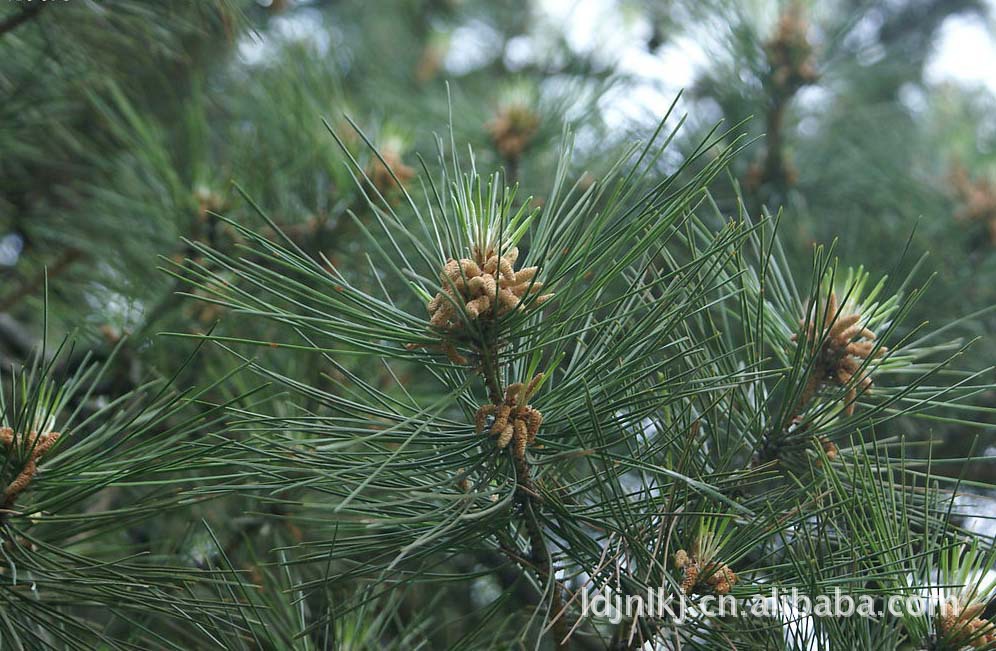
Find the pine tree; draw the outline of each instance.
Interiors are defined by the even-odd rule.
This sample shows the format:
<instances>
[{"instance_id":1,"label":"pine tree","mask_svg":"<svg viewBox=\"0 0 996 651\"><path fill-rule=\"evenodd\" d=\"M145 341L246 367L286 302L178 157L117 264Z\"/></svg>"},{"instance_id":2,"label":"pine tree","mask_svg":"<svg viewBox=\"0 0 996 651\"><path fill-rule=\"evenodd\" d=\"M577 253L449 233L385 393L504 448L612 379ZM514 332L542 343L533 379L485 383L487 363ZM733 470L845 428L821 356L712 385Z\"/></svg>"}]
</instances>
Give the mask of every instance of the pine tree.
<instances>
[{"instance_id":1,"label":"pine tree","mask_svg":"<svg viewBox=\"0 0 996 651\"><path fill-rule=\"evenodd\" d=\"M536 5L439 0L159 3L15 2L0 15L4 117L0 228L0 444L4 451L0 521L0 648L147 649L577 648L582 649L996 649L992 536L986 532L993 389L991 285L963 280L988 273L993 195L981 139L991 99L924 82L924 54L946 16L981 10L975 3L620 3L617 14L646 28L648 57L711 25L710 56L695 85L647 122L611 123L605 102L641 87L596 50L584 51ZM905 607L873 619L791 611L715 617L704 608L715 597L749 598L774 588L808 595L933 596L945 609ZM685 616L585 610L593 597L631 600L659 589L690 604ZM925 259L928 250L963 260L956 266Z\"/></svg>"}]
</instances>

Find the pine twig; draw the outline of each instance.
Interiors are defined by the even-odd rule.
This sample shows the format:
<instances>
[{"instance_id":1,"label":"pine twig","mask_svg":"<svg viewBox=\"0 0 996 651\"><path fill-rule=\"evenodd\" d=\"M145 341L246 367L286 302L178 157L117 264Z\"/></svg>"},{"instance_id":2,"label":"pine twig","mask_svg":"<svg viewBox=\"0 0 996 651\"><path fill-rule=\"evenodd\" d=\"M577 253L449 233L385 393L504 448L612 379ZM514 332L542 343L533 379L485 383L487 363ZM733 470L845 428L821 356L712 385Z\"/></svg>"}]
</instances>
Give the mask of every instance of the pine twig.
<instances>
[{"instance_id":1,"label":"pine twig","mask_svg":"<svg viewBox=\"0 0 996 651\"><path fill-rule=\"evenodd\" d=\"M562 601L559 587L551 567L549 550L540 524L536 516L535 510L543 500L533 487L530 467L524 456L512 455L515 459L516 479L515 500L524 520L530 547L530 561L540 581L549 582L552 589L550 612L557 618L553 623L552 631L556 649L565 650L570 648L566 620L560 616ZM481 370L491 401L495 404L500 404L504 398L504 393L498 373L499 363L497 342L492 342L480 348Z\"/></svg>"}]
</instances>

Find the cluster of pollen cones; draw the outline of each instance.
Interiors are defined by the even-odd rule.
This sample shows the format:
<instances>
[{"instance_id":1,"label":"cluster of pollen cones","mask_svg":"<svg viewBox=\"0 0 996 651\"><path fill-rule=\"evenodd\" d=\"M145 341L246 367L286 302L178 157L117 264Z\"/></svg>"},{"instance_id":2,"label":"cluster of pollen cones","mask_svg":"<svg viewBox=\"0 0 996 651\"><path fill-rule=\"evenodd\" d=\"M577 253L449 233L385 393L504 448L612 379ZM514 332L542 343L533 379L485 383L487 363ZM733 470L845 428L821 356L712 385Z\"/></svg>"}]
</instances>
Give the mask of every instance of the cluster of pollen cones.
<instances>
[{"instance_id":1,"label":"cluster of pollen cones","mask_svg":"<svg viewBox=\"0 0 996 651\"><path fill-rule=\"evenodd\" d=\"M869 375L861 373L861 368L870 357L879 357L888 351L885 347L875 348L876 333L860 325L861 314L838 314L839 305L835 293L831 293L823 323L818 326L815 320L808 326L807 341L813 348L814 358L813 369L800 401L804 405L828 382L834 382L843 387L848 386L857 375L858 381L851 386L846 395L845 414L852 415L855 408L855 401L859 390L864 393L870 390L873 381ZM806 326L805 320L801 320L799 325ZM799 339L794 335L793 340Z\"/></svg>"},{"instance_id":2,"label":"cluster of pollen cones","mask_svg":"<svg viewBox=\"0 0 996 651\"><path fill-rule=\"evenodd\" d=\"M469 319L473 320L503 315L520 308L526 295L541 290L542 283L535 281L538 267L529 267L514 271L514 265L518 256L518 249L513 247L500 256L493 251L482 253L475 249L474 258L452 259L447 262L441 274L442 289L428 304L431 326L448 331L459 330L463 324L459 310ZM535 297L529 306L540 305L551 297L552 293Z\"/></svg>"},{"instance_id":3,"label":"cluster of pollen cones","mask_svg":"<svg viewBox=\"0 0 996 651\"><path fill-rule=\"evenodd\" d=\"M821 437L818 439L818 443L822 448L828 461L832 462L836 461L839 455L839 447L832 441L825 437ZM817 461L817 466L822 466L822 458Z\"/></svg>"},{"instance_id":4,"label":"cluster of pollen cones","mask_svg":"<svg viewBox=\"0 0 996 651\"><path fill-rule=\"evenodd\" d=\"M40 458L53 446L60 436L59 432L50 432L42 434L31 432L23 444L30 452L30 457L20 472L4 491L4 502L6 506L10 506L29 484L37 471L37 465ZM0 427L0 442L10 450L14 445L17 438L13 429L9 427Z\"/></svg>"},{"instance_id":5,"label":"cluster of pollen cones","mask_svg":"<svg viewBox=\"0 0 996 651\"><path fill-rule=\"evenodd\" d=\"M976 648L989 648L996 640L996 625L981 617L986 605L985 603L975 603L964 606L959 603L945 604L936 620L936 626L941 637L948 641Z\"/></svg>"},{"instance_id":6,"label":"cluster of pollen cones","mask_svg":"<svg viewBox=\"0 0 996 651\"><path fill-rule=\"evenodd\" d=\"M503 158L510 159L518 159L529 144L536 132L539 124L539 118L531 108L523 104L515 103L503 107L492 120L485 125L491 135L496 148Z\"/></svg>"},{"instance_id":7,"label":"cluster of pollen cones","mask_svg":"<svg viewBox=\"0 0 996 651\"><path fill-rule=\"evenodd\" d=\"M675 553L674 561L677 568L683 570L683 578L680 589L688 596L703 586L710 588L715 594L721 595L728 594L739 578L727 564L716 561L704 564L700 564L696 558L683 549Z\"/></svg>"},{"instance_id":8,"label":"cluster of pollen cones","mask_svg":"<svg viewBox=\"0 0 996 651\"><path fill-rule=\"evenodd\" d=\"M986 225L991 245L996 246L996 185L988 178L971 179L967 169L962 165L956 165L950 176L950 180L960 207L955 214L956 219L963 222L978 222Z\"/></svg>"},{"instance_id":9,"label":"cluster of pollen cones","mask_svg":"<svg viewBox=\"0 0 996 651\"><path fill-rule=\"evenodd\" d=\"M812 47L807 38L808 24L803 17L799 5L793 5L781 15L774 36L764 45L772 71L772 80L778 88L792 90L814 82L819 78L813 62Z\"/></svg>"},{"instance_id":10,"label":"cluster of pollen cones","mask_svg":"<svg viewBox=\"0 0 996 651\"><path fill-rule=\"evenodd\" d=\"M492 416L493 420L489 429L491 435L497 437L496 445L503 450L512 443L514 455L520 459L524 458L526 447L534 442L543 419L543 414L526 403L544 376L538 373L528 384L518 383L507 386L503 402L499 404L485 404L478 409L475 418L476 433L482 433L487 425L487 417Z\"/></svg>"}]
</instances>

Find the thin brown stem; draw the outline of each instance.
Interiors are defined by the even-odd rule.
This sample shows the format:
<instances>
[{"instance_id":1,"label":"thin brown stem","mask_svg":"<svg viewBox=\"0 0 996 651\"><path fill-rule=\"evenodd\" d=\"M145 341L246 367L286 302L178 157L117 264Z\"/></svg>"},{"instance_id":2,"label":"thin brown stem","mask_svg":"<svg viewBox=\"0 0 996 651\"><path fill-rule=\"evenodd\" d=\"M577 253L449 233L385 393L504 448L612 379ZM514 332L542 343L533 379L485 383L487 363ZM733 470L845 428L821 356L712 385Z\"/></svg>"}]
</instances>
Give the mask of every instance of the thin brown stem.
<instances>
[{"instance_id":1,"label":"thin brown stem","mask_svg":"<svg viewBox=\"0 0 996 651\"><path fill-rule=\"evenodd\" d=\"M787 433L792 424L798 422L819 390L822 383L824 374L819 367L811 370L805 385L795 404L786 423L782 422L767 432L760 446L751 461L751 466L755 467L769 462L778 458L783 435Z\"/></svg>"},{"instance_id":2,"label":"thin brown stem","mask_svg":"<svg viewBox=\"0 0 996 651\"><path fill-rule=\"evenodd\" d=\"M481 362L481 371L489 394L489 398L493 404L497 405L501 404L504 398L504 393L498 371L499 366L497 345L491 344L482 346L479 350Z\"/></svg>"},{"instance_id":3,"label":"thin brown stem","mask_svg":"<svg viewBox=\"0 0 996 651\"><path fill-rule=\"evenodd\" d=\"M551 590L550 611L552 616L558 618L553 622L552 632L555 638L555 648L559 650L569 649L568 632L566 620L561 613L563 606L560 587L552 570L550 553L536 511L542 502L542 498L533 486L530 466L525 457L512 454L516 472L515 500L524 522L530 549L530 563L540 581L549 583ZM504 402L504 393L500 376L499 345L493 340L478 347L481 364L481 372L491 401L495 406ZM516 556L505 551L513 562L522 562Z\"/></svg>"},{"instance_id":4,"label":"thin brown stem","mask_svg":"<svg viewBox=\"0 0 996 651\"><path fill-rule=\"evenodd\" d=\"M562 614L563 604L560 586L552 570L550 554L540 525L534 510L534 498L525 492L520 490L517 498L522 508L530 543L532 561L540 579L549 583L551 587L551 594L550 613L555 618L552 629L556 649L560 650L569 649L570 644L566 618Z\"/></svg>"},{"instance_id":5,"label":"thin brown stem","mask_svg":"<svg viewBox=\"0 0 996 651\"><path fill-rule=\"evenodd\" d=\"M784 168L783 137L783 129L784 115L789 98L778 92L773 99L773 106L766 114L766 146L763 178L768 181L772 181L780 185L786 181L786 172Z\"/></svg>"},{"instance_id":6,"label":"thin brown stem","mask_svg":"<svg viewBox=\"0 0 996 651\"><path fill-rule=\"evenodd\" d=\"M510 156L504 159L505 164L507 183L514 186L518 181L520 164L520 160L519 156Z\"/></svg>"}]
</instances>

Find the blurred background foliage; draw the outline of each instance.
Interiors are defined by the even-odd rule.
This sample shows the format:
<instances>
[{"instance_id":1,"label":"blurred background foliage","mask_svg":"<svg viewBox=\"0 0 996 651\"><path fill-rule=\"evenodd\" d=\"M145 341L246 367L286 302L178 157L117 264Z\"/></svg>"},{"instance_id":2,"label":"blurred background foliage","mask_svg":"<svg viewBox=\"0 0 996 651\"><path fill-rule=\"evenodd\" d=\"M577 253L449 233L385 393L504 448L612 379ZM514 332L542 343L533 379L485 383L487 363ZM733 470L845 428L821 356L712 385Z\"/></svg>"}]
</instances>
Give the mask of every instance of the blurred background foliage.
<instances>
[{"instance_id":1,"label":"blurred background foliage","mask_svg":"<svg viewBox=\"0 0 996 651\"><path fill-rule=\"evenodd\" d=\"M223 307L186 299L181 261L205 264L197 244L248 257L244 236L213 213L265 233L269 228L235 187L238 183L300 250L321 263L325 257L346 273L367 267L359 226L373 218L322 118L334 126L379 191L401 203L395 181L348 125L354 121L403 183L417 187L416 173L433 166L449 123L459 147L471 147L482 171L499 166L540 207L557 165L565 124L575 131L574 171L599 179L633 139L650 133L683 87L673 123L687 113L677 149L687 155L719 121L734 134L752 137L710 189L722 215L736 215L739 196L754 215L782 212L781 233L790 264L807 274L815 244L835 241L843 265L862 265L873 274L905 274L922 252L930 252L920 277L936 274L908 322L941 327L965 314L951 335L980 340L963 366L984 370L996 357L996 111L990 88L937 79L926 72L947 21L967 19L989 30L991 8L980 0L831 1L825 2L633 0L492 2L477 0L220 0L154 3L131 0L7 2L0 17L0 364L21 364L44 337L51 345L76 332L81 343L57 362L71 372L86 358L110 362L99 391L108 402L140 387L149 376L175 373L177 359L194 348L188 339L155 340L158 333L214 333L232 340L283 341L285 333L273 323L227 317ZM207 386L204 403L238 403L259 381L237 370L239 359L207 346L180 376ZM392 385L383 368L359 364L331 370L321 356L253 349L248 354L285 374L331 391L340 371ZM300 541L303 523L283 518L279 503L258 517L226 502L232 530L218 532L228 553L238 555L242 538L267 532L270 548ZM939 421L936 430L909 424L911 436L939 438L955 457L983 451L996 441ZM295 635L295 611L277 608L265 629L276 649ZM683 157L670 152L656 163L664 174L678 170ZM282 585L298 582L262 569L256 579ZM979 464L969 474L984 479L991 467ZM977 401L996 408L991 392ZM47 287L47 330L41 322ZM275 398L268 388L252 400Z\"/></svg>"}]
</instances>

